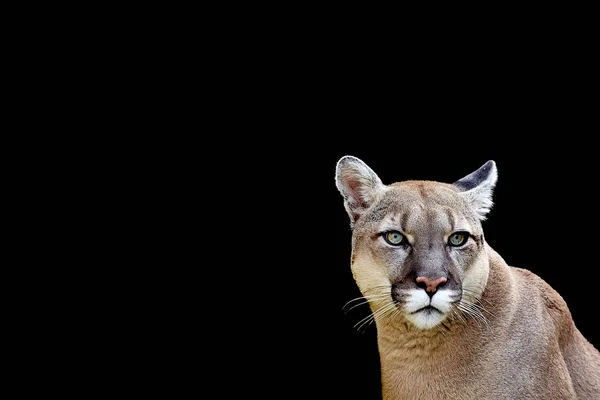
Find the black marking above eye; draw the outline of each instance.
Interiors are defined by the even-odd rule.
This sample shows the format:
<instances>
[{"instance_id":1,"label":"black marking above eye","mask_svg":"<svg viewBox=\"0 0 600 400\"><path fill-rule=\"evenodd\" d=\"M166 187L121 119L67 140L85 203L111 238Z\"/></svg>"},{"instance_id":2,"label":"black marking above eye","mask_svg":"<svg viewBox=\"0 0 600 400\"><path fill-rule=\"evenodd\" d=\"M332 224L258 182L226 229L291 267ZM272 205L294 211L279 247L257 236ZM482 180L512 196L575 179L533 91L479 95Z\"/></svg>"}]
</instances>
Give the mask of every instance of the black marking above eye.
<instances>
[{"instance_id":1,"label":"black marking above eye","mask_svg":"<svg viewBox=\"0 0 600 400\"><path fill-rule=\"evenodd\" d=\"M453 233L449 236L448 241L448 245L454 247L459 247L465 244L468 240L470 236L471 235L467 232L461 231Z\"/></svg>"},{"instance_id":2,"label":"black marking above eye","mask_svg":"<svg viewBox=\"0 0 600 400\"><path fill-rule=\"evenodd\" d=\"M387 231L389 232L384 232L383 237L386 242L391 245L396 246L402 245L407 243L407 240L405 236L401 233L397 231Z\"/></svg>"}]
</instances>

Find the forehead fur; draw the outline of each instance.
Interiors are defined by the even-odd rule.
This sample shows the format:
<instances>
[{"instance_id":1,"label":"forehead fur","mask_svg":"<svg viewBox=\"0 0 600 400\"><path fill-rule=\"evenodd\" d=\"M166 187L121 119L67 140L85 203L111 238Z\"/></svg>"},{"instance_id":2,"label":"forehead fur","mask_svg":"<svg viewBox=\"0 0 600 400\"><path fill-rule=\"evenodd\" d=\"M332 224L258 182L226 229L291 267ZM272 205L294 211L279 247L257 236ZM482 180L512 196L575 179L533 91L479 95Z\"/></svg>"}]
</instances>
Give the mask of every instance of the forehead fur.
<instances>
[{"instance_id":1,"label":"forehead fur","mask_svg":"<svg viewBox=\"0 0 600 400\"><path fill-rule=\"evenodd\" d=\"M450 184L432 181L404 181L391 184L369 211L361 219L363 224L378 223L391 214L401 214L410 211L414 211L414 207L430 210L451 210L455 213L457 212L472 223L478 226L478 219L473 211L469 209L465 199L460 196L457 188Z\"/></svg>"}]
</instances>

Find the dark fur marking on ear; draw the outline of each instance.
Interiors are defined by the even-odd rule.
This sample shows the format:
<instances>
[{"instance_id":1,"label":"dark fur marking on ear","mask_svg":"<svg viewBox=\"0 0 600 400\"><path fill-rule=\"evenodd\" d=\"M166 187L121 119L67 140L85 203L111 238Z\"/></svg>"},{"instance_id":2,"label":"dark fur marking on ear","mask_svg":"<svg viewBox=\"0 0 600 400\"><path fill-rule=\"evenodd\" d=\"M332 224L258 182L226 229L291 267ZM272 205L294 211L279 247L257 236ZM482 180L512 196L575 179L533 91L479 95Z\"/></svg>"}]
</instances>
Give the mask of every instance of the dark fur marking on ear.
<instances>
[{"instance_id":1,"label":"dark fur marking on ear","mask_svg":"<svg viewBox=\"0 0 600 400\"><path fill-rule=\"evenodd\" d=\"M493 162L491 160L487 162L476 171L459 180L453 183L455 184L453 185L464 191L470 190L477 186L486 179L491 169Z\"/></svg>"}]
</instances>

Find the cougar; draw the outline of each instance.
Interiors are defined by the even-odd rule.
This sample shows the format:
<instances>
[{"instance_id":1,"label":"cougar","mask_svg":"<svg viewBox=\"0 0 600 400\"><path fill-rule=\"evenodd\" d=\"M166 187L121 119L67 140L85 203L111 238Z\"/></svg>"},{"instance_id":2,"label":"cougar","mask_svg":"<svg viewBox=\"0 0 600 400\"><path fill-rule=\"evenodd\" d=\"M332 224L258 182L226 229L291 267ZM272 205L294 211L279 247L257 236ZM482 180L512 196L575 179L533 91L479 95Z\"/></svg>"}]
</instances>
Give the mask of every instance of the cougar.
<instances>
[{"instance_id":1,"label":"cougar","mask_svg":"<svg viewBox=\"0 0 600 400\"><path fill-rule=\"evenodd\" d=\"M566 302L547 282L527 269L511 266L486 242L482 224L491 210L498 174L495 160L489 160L475 171L452 183L423 180L407 180L385 185L371 168L358 158L349 155L341 158L336 164L335 183L343 198L343 205L350 218L351 242L350 262L352 274L362 296L360 300L369 303L371 319L375 322L381 377L381 393L384 400L470 399L501 400L600 400L600 353L576 327Z\"/></svg>"}]
</instances>

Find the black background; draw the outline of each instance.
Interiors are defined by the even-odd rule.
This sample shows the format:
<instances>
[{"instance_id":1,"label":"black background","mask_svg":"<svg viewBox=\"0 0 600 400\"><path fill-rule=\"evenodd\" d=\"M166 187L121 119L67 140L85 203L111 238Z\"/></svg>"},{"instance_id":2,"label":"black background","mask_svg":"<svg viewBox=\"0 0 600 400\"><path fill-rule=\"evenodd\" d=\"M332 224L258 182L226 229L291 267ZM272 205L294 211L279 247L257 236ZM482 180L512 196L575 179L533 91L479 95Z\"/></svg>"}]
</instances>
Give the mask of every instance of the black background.
<instances>
[{"instance_id":1,"label":"black background","mask_svg":"<svg viewBox=\"0 0 600 400\"><path fill-rule=\"evenodd\" d=\"M303 394L317 398L380 399L379 362L374 324L362 332L353 326L370 313L364 305L345 313L343 307L349 301L361 295L352 277L350 267L350 222L334 180L336 163L343 155L353 155L365 161L386 184L407 179L422 179L452 182L470 173L490 159L497 162L498 179L494 194L494 206L483 225L488 243L512 266L529 269L543 278L565 298L580 332L599 349L600 343L594 323L597 314L596 279L598 269L597 210L595 148L594 144L559 135L554 139L497 132L490 128L487 133L472 129L433 134L425 129L383 129L346 136L337 134L332 144L328 139L294 140L281 152L294 151L294 156L268 160L283 172L283 178L272 182L282 191L272 205L275 216L271 231L278 237L275 281L282 299L278 306L272 330L263 330L269 347L276 357L271 385L278 384L298 395Z\"/></svg>"},{"instance_id":2,"label":"black background","mask_svg":"<svg viewBox=\"0 0 600 400\"><path fill-rule=\"evenodd\" d=\"M216 372L228 379L223 389L257 390L261 398L287 398L376 400L380 398L379 363L374 326L361 333L352 327L369 313L366 307L359 307L344 315L343 305L360 295L350 271L350 223L334 181L336 163L344 154L359 157L374 169L385 184L405 179L430 179L452 183L492 158L497 164L499 177L494 197L495 205L483 225L488 241L510 265L529 269L542 277L564 297L581 332L599 348L600 344L593 324L597 314L596 283L598 266L597 209L598 148L593 136L597 133L597 66L588 43L585 25L580 23L574 37L568 38L561 21L547 20L552 29L532 29L534 36L514 35L512 26L497 27L492 35L473 34L468 40L442 34L426 45L412 39L428 33L422 30L391 45L368 34L355 19L346 19L336 11L336 20L350 25L341 29L327 21L327 32L319 31L310 18L294 28L294 35L282 35L280 29L265 29L264 37L236 34L233 46L222 49L236 57L211 60L227 78L216 80L218 88L201 107L202 145L191 147L207 165L200 169L200 189L209 207L198 207L226 231L207 231L217 244L201 251L202 274L209 254L216 257L225 276L212 284L220 290L209 303L232 327L208 329L228 341L214 350L224 365ZM222 172L214 185L206 185L203 178L214 176L214 171ZM212 128L204 128L205 118L216 114ZM235 304L229 309L220 305L228 299ZM213 203L227 203L217 212ZM283 27L289 23L284 17L278 20ZM248 378L243 384L234 385L241 377ZM213 82L212 74L201 77ZM204 220L198 230L205 233Z\"/></svg>"},{"instance_id":3,"label":"black background","mask_svg":"<svg viewBox=\"0 0 600 400\"><path fill-rule=\"evenodd\" d=\"M246 226L251 236L247 251L224 251L241 257L240 264L226 270L237 307L241 301L249 322L240 326L232 316L235 350L251 351L246 358L236 356L235 370L248 374L255 389L272 392L275 398L380 399L379 360L374 326L361 333L353 326L370 313L364 306L344 314L343 305L360 295L350 272L350 221L334 181L336 163L344 154L362 158L386 184L410 178L452 182L472 172L488 160L496 160L499 176L494 195L494 206L483 225L488 243L512 266L526 268L541 276L564 297L580 330L598 348L600 343L593 324L597 314L596 285L598 208L597 204L598 150L593 134L598 131L594 93L595 73L584 49L578 57L563 57L559 64L553 42L547 57L528 63L529 48L506 59L493 52L477 52L472 63L423 63L400 56L409 66L391 60L396 56L385 50L376 54L374 43L345 42L344 57L339 56L338 43L322 42L320 46L301 52L277 53L277 63L265 65L254 75L232 75L238 92L230 99L240 108L223 116L220 130L227 142L223 149L210 147L219 158L217 165L211 160L211 170L226 171L228 185L234 190L233 204L222 212L235 220L226 227ZM226 133L242 133L236 139Z\"/></svg>"}]
</instances>

